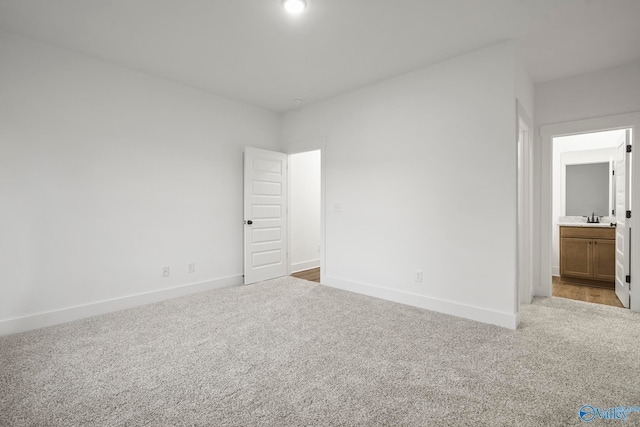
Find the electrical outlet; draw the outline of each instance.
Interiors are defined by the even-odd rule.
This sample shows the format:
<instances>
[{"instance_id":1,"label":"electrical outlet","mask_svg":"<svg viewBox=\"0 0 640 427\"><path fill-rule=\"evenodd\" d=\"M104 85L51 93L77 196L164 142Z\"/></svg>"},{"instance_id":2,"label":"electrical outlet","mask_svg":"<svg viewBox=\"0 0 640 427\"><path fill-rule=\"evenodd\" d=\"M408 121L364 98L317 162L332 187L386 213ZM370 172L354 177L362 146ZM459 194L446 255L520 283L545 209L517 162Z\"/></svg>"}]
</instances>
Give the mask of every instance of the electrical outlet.
<instances>
[{"instance_id":1,"label":"electrical outlet","mask_svg":"<svg viewBox=\"0 0 640 427\"><path fill-rule=\"evenodd\" d=\"M162 270L162 276L165 277L169 276L170 274L170 267L168 266L164 266Z\"/></svg>"},{"instance_id":2,"label":"electrical outlet","mask_svg":"<svg viewBox=\"0 0 640 427\"><path fill-rule=\"evenodd\" d=\"M191 262L187 264L187 273L194 273L195 271L195 262Z\"/></svg>"},{"instance_id":3,"label":"electrical outlet","mask_svg":"<svg viewBox=\"0 0 640 427\"><path fill-rule=\"evenodd\" d=\"M420 270L415 270L415 281L418 282L422 282L422 271Z\"/></svg>"}]
</instances>

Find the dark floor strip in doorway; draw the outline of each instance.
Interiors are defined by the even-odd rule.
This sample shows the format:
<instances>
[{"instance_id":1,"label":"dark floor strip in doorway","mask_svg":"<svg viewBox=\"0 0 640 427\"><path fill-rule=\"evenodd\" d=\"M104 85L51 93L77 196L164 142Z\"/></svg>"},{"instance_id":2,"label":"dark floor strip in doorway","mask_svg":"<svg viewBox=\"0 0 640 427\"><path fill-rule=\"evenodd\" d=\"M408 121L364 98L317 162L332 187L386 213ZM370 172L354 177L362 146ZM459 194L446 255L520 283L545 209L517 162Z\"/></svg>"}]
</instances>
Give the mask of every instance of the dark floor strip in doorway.
<instances>
[{"instance_id":1,"label":"dark floor strip in doorway","mask_svg":"<svg viewBox=\"0 0 640 427\"><path fill-rule=\"evenodd\" d=\"M291 274L291 276L302 279L315 282L320 283L320 268L318 267L319 268L315 268L298 272Z\"/></svg>"}]
</instances>

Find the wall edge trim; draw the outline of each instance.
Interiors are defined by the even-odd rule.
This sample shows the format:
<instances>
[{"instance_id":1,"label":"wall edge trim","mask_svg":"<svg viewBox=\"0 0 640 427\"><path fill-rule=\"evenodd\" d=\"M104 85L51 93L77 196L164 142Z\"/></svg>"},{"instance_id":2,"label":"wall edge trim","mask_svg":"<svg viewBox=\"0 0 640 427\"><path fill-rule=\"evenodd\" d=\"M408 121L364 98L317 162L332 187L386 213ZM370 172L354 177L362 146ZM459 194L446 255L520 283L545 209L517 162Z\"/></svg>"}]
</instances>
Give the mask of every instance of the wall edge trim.
<instances>
[{"instance_id":1,"label":"wall edge trim","mask_svg":"<svg viewBox=\"0 0 640 427\"><path fill-rule=\"evenodd\" d=\"M322 285L390 301L458 317L483 323L495 325L514 330L517 328L520 319L518 313L511 314L446 300L378 286L364 283L346 280L330 276L325 276Z\"/></svg>"},{"instance_id":2,"label":"wall edge trim","mask_svg":"<svg viewBox=\"0 0 640 427\"><path fill-rule=\"evenodd\" d=\"M242 284L242 275L235 275L194 283L159 290L85 304L51 311L38 313L22 317L3 320L0 321L0 336L14 334L47 327L104 314L153 303L210 290L234 286Z\"/></svg>"}]
</instances>

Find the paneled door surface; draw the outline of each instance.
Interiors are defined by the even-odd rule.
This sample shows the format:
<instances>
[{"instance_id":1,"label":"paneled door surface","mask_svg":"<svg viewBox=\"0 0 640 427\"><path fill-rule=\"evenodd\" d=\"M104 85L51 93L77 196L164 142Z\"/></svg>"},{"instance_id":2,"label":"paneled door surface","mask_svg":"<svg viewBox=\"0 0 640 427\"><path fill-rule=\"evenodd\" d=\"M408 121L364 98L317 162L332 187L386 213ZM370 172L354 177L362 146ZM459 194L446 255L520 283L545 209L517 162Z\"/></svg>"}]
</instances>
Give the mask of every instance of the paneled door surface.
<instances>
[{"instance_id":1,"label":"paneled door surface","mask_svg":"<svg viewBox=\"0 0 640 427\"><path fill-rule=\"evenodd\" d=\"M629 275L630 235L631 219L627 217L627 211L630 210L630 152L628 152L627 147L630 143L630 132L627 130L624 137L617 147L617 152L615 166L615 190L616 192L615 199L616 233L615 244L616 249L615 260L615 291L618 298L625 308L629 308L630 304L629 283L627 283L627 275Z\"/></svg>"},{"instance_id":2,"label":"paneled door surface","mask_svg":"<svg viewBox=\"0 0 640 427\"><path fill-rule=\"evenodd\" d=\"M248 147L245 147L244 156L244 283L249 284L264 280L285 276L287 271L287 154Z\"/></svg>"}]
</instances>

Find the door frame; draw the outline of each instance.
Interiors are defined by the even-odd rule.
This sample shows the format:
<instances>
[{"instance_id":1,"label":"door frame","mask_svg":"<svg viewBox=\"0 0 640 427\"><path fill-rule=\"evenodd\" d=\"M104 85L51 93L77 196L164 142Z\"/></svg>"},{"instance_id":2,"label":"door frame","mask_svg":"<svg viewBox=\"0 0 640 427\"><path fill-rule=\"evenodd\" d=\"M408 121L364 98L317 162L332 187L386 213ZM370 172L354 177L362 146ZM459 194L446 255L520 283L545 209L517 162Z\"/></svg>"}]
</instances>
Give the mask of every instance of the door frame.
<instances>
[{"instance_id":1,"label":"door frame","mask_svg":"<svg viewBox=\"0 0 640 427\"><path fill-rule=\"evenodd\" d=\"M533 126L531 118L518 100L516 104L517 114L517 149L519 153L517 163L517 201L518 207L517 212L517 278L515 312L518 313L520 304L530 304L534 296L533 289L533 187L533 141L532 134Z\"/></svg>"},{"instance_id":2,"label":"door frame","mask_svg":"<svg viewBox=\"0 0 640 427\"><path fill-rule=\"evenodd\" d=\"M320 151L321 163L320 167L321 173L321 208L320 259L320 282L323 283L326 276L326 136L314 139L306 140L297 142L283 146L283 152L288 155L296 154L313 151ZM288 256L287 265L287 275L291 275L292 271L291 258L292 257ZM292 246L291 233L288 233L287 241L288 255ZM291 230L291 216L287 215L287 229ZM291 204L291 198L287 198L287 209L290 210ZM291 179L287 185L291 185ZM290 195L290 187L288 190Z\"/></svg>"},{"instance_id":3,"label":"door frame","mask_svg":"<svg viewBox=\"0 0 640 427\"><path fill-rule=\"evenodd\" d=\"M552 293L552 190L552 150L553 138L563 136L619 129L632 129L632 146L635 141L640 141L640 112L600 117L540 126L541 159L540 164L540 223L538 233L540 244L540 260L539 269L540 277L534 288L534 292L536 296L550 297ZM631 311L640 311L640 275L634 281L632 272L640 272L640 250L631 250L630 269L632 273L632 287L636 292L632 292L631 305ZM640 162L636 161L632 163L632 215L640 215ZM637 248L640 243L640 227L633 227L631 235L631 246ZM640 150L640 144L636 145L635 150Z\"/></svg>"}]
</instances>

